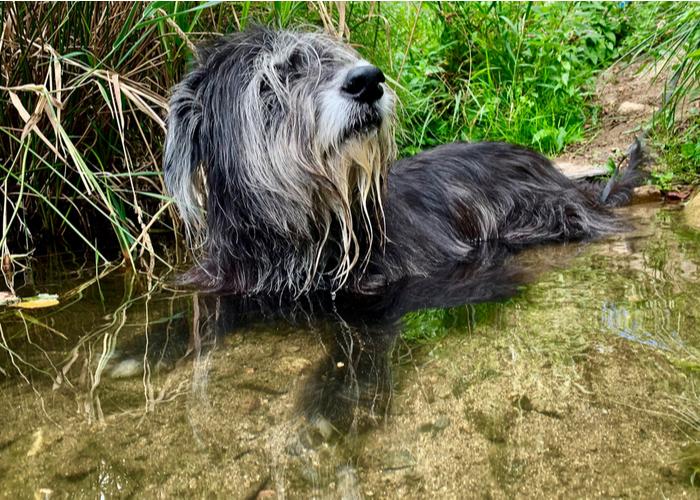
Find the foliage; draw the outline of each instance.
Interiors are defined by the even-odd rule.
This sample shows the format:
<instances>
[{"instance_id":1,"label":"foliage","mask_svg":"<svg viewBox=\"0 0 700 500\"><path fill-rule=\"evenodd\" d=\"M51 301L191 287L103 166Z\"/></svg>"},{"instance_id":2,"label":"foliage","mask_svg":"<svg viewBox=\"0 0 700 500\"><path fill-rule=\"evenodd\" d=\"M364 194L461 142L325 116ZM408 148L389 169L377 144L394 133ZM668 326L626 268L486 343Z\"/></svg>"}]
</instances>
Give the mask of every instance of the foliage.
<instances>
[{"instance_id":1,"label":"foliage","mask_svg":"<svg viewBox=\"0 0 700 500\"><path fill-rule=\"evenodd\" d=\"M408 154L426 147L453 140L501 140L532 146L546 153L558 153L568 144L582 139L585 128L595 125L596 112L587 103L594 90L594 73L618 55L620 42L630 28L614 4L580 2L547 4L483 2L431 5L432 33L409 49L406 56L407 75L400 82L408 90L403 96L406 103L405 137L402 144ZM403 54L395 54L394 68Z\"/></svg>"},{"instance_id":2,"label":"foliage","mask_svg":"<svg viewBox=\"0 0 700 500\"><path fill-rule=\"evenodd\" d=\"M183 4L63 3L4 2L0 8L3 21L2 53L3 91L0 97L0 153L5 206L12 210L12 219L3 221L3 253L7 253L7 238L24 229L26 250L41 242L31 240L34 233L46 243L67 233L80 239L105 261L109 260L100 250L117 240L123 256L130 261L136 249L153 251L148 231L167 206L161 181L156 174L159 169L158 151L164 127L168 88L180 77L187 55L186 41L172 36L174 20L192 29L202 11L202 7ZM99 229L106 224L112 229L112 235ZM21 210L21 219L13 221Z\"/></svg>"},{"instance_id":3,"label":"foliage","mask_svg":"<svg viewBox=\"0 0 700 500\"><path fill-rule=\"evenodd\" d=\"M658 168L654 168L652 172L651 171L650 183L658 186L660 190L665 191L669 191L673 188L671 184L674 178L673 172L661 172Z\"/></svg>"},{"instance_id":4,"label":"foliage","mask_svg":"<svg viewBox=\"0 0 700 500\"><path fill-rule=\"evenodd\" d=\"M690 108L689 117L674 126L666 127L670 123L666 120L661 120L656 123L650 134L651 138L650 142L659 153L659 162L662 166L652 172L651 182L659 185L662 190L673 189L672 184L691 184L698 181L700 174L700 119L697 112L697 108Z\"/></svg>"},{"instance_id":5,"label":"foliage","mask_svg":"<svg viewBox=\"0 0 700 500\"><path fill-rule=\"evenodd\" d=\"M638 8L640 12L638 18L640 25L625 43L629 48L625 55L630 55L630 63L638 61L650 61L661 66L659 73L668 68L672 70L667 89L668 99L662 117L667 128L672 128L676 125L678 108L683 102L695 100L699 92L697 85L700 80L700 6L694 3L674 2L653 2Z\"/></svg>"}]
</instances>

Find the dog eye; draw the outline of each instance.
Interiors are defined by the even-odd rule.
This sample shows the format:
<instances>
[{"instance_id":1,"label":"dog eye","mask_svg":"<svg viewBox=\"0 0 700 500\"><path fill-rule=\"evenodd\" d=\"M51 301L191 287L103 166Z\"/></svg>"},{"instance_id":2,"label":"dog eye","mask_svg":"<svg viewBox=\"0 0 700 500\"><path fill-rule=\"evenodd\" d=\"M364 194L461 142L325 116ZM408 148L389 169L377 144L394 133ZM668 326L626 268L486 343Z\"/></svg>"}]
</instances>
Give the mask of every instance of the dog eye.
<instances>
[{"instance_id":1,"label":"dog eye","mask_svg":"<svg viewBox=\"0 0 700 500\"><path fill-rule=\"evenodd\" d=\"M302 56L298 53L294 53L283 63L276 65L276 69L279 79L283 82L298 77L303 70L304 62Z\"/></svg>"},{"instance_id":2,"label":"dog eye","mask_svg":"<svg viewBox=\"0 0 700 500\"><path fill-rule=\"evenodd\" d=\"M301 70L302 67L304 62L302 57L301 54L297 53L293 53L290 57L288 61L288 64L293 71L297 71Z\"/></svg>"}]
</instances>

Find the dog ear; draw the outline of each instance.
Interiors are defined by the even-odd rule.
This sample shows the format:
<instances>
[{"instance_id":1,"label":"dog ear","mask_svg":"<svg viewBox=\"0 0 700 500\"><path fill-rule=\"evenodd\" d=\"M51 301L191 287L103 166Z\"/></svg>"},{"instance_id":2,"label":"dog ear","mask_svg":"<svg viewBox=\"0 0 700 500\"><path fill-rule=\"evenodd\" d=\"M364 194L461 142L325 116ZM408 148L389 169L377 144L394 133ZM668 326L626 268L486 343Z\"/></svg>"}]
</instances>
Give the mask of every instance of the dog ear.
<instances>
[{"instance_id":1,"label":"dog ear","mask_svg":"<svg viewBox=\"0 0 700 500\"><path fill-rule=\"evenodd\" d=\"M201 164L203 160L201 152L200 134L202 117L202 110L193 93L190 77L177 87L171 99L164 150L164 174L166 186L172 198L176 201L186 227L187 235L191 243L199 244L206 224L202 213L205 203L203 199L205 192Z\"/></svg>"}]
</instances>

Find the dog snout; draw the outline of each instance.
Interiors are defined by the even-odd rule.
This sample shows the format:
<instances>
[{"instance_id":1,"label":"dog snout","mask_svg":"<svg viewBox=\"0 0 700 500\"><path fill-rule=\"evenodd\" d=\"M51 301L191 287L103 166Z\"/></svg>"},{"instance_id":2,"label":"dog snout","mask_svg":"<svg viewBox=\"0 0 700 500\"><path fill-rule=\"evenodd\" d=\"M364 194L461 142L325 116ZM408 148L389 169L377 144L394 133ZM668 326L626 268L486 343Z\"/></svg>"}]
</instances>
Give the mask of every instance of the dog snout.
<instances>
[{"instance_id":1,"label":"dog snout","mask_svg":"<svg viewBox=\"0 0 700 500\"><path fill-rule=\"evenodd\" d=\"M357 101L370 104L378 100L383 96L384 90L380 84L386 81L383 73L379 68L369 65L363 65L349 71L342 88L343 91Z\"/></svg>"}]
</instances>

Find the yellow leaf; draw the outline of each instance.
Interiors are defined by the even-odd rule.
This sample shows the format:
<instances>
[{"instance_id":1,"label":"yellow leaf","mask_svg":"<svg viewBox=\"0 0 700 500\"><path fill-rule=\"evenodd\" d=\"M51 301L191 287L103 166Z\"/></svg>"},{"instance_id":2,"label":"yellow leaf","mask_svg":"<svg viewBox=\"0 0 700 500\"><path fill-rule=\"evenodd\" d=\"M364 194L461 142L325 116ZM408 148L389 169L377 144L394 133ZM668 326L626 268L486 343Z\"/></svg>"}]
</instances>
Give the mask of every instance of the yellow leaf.
<instances>
[{"instance_id":1,"label":"yellow leaf","mask_svg":"<svg viewBox=\"0 0 700 500\"><path fill-rule=\"evenodd\" d=\"M27 298L23 298L21 302L15 303L10 305L10 307L20 308L25 309L35 309L49 307L59 304L58 296L53 294L40 294L33 297Z\"/></svg>"},{"instance_id":2,"label":"yellow leaf","mask_svg":"<svg viewBox=\"0 0 700 500\"><path fill-rule=\"evenodd\" d=\"M35 309L49 307L59 304L59 301L55 299L41 299L31 301L14 303L9 305L9 307L19 308L26 309Z\"/></svg>"},{"instance_id":3,"label":"yellow leaf","mask_svg":"<svg viewBox=\"0 0 700 500\"><path fill-rule=\"evenodd\" d=\"M29 113L23 105L16 93L9 91L10 98L12 103L22 118L25 122L29 121L30 117Z\"/></svg>"},{"instance_id":4,"label":"yellow leaf","mask_svg":"<svg viewBox=\"0 0 700 500\"><path fill-rule=\"evenodd\" d=\"M44 108L46 104L46 97L43 95L41 95L38 102L34 113L26 123L21 136L20 141L23 142L32 129L36 128L36 125L39 121L41 117L44 113Z\"/></svg>"}]
</instances>

